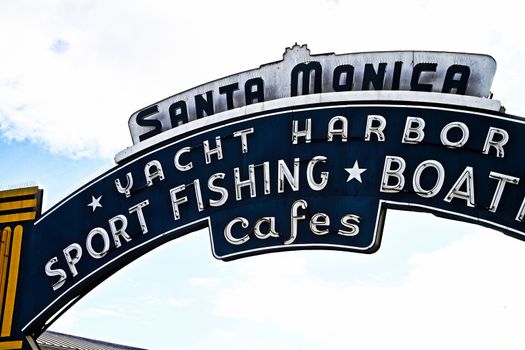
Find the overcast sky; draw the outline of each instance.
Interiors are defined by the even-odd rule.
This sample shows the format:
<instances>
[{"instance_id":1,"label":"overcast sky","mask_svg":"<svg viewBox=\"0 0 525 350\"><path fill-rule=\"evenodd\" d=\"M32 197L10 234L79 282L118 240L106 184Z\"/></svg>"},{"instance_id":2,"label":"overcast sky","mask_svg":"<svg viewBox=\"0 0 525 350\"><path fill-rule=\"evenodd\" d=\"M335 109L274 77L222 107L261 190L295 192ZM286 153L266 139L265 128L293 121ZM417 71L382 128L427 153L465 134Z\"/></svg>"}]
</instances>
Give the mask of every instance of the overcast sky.
<instances>
[{"instance_id":1,"label":"overcast sky","mask_svg":"<svg viewBox=\"0 0 525 350\"><path fill-rule=\"evenodd\" d=\"M0 189L33 184L45 188L46 208L113 165L113 155L132 144L126 122L133 112L152 103L205 82L281 59L285 48L296 43L307 44L313 54L395 50L455 51L489 54L497 60L498 67L492 90L510 114L525 116L525 42L523 38L523 11L519 1L367 1L319 0L250 2L198 0L187 2L141 0L0 1ZM58 331L125 344L163 350L238 349L274 350L375 349L525 349L525 299L525 243L483 228L435 218L424 214L388 212L382 247L374 256L320 250L271 254L226 263L213 260L206 231L198 232L160 247L127 267L84 298L51 328Z\"/></svg>"}]
</instances>

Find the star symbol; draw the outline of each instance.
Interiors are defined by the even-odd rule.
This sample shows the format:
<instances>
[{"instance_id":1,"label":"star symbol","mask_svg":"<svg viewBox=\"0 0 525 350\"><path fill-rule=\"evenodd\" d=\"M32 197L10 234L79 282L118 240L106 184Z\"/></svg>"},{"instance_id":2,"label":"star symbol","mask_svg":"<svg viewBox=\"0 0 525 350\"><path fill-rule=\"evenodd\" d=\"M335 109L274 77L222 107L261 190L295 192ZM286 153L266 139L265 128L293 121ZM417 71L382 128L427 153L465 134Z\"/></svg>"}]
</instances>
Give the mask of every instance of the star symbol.
<instances>
[{"instance_id":1,"label":"star symbol","mask_svg":"<svg viewBox=\"0 0 525 350\"><path fill-rule=\"evenodd\" d=\"M90 203L86 206L91 206L93 212L95 211L97 207L101 207L102 209L102 204L101 206L100 201L102 197L102 195L97 198L96 199L93 195L92 198L91 203Z\"/></svg>"},{"instance_id":2,"label":"star symbol","mask_svg":"<svg viewBox=\"0 0 525 350\"><path fill-rule=\"evenodd\" d=\"M345 168L345 172L346 170L349 174L348 178L346 182L348 182L352 180L353 179L357 179L361 184L362 182L361 174L368 169L360 168L359 169L358 161L356 160L352 168Z\"/></svg>"}]
</instances>

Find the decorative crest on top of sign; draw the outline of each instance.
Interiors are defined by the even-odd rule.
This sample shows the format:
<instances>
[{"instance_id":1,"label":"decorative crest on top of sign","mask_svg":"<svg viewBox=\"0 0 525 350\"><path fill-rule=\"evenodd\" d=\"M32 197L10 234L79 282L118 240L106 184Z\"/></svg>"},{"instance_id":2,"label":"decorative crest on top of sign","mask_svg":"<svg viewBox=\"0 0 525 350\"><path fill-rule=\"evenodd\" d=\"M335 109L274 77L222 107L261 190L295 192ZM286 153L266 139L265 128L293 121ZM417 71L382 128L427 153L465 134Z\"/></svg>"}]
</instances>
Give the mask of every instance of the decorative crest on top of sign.
<instances>
[{"instance_id":1,"label":"decorative crest on top of sign","mask_svg":"<svg viewBox=\"0 0 525 350\"><path fill-rule=\"evenodd\" d=\"M287 56L291 56L295 58L297 60L308 61L310 58L310 49L308 49L307 44L299 45L296 42L292 47L288 47L286 48L284 53L283 54L283 60L287 60L286 59Z\"/></svg>"}]
</instances>

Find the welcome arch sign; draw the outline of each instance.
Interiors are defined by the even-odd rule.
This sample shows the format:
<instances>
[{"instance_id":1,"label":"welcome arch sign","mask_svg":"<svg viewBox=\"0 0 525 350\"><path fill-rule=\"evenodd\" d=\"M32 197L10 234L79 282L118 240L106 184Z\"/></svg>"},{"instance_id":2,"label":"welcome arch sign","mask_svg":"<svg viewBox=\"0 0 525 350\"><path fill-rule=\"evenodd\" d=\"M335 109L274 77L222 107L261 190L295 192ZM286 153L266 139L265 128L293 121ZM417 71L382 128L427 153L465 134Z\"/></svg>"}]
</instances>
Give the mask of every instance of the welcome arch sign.
<instances>
[{"instance_id":1,"label":"welcome arch sign","mask_svg":"<svg viewBox=\"0 0 525 350\"><path fill-rule=\"evenodd\" d=\"M525 166L515 161L525 147L525 119L505 113L499 101L491 99L490 88L495 71L495 61L486 55L411 51L372 53L311 55L305 45L287 49L282 60L217 80L164 99L133 114L128 122L134 145L115 155L116 166L82 187L43 214L40 209L42 190L35 187L0 192L0 230L2 235L0 261L0 349L39 349L34 340L70 306L120 268L162 244L202 228L209 228L212 256L226 261L269 252L297 249L332 249L371 254L380 247L384 218L388 208L428 212L445 218L479 224L524 241L525 235Z\"/></svg>"}]
</instances>

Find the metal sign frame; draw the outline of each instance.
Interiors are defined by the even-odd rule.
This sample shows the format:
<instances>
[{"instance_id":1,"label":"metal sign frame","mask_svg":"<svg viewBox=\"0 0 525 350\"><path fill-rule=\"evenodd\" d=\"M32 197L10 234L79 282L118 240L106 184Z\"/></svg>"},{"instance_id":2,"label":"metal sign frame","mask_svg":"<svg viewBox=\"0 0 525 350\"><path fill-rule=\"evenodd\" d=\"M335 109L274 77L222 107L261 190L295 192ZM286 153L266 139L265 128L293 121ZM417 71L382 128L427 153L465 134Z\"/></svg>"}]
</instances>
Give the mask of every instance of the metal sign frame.
<instances>
[{"instance_id":1,"label":"metal sign frame","mask_svg":"<svg viewBox=\"0 0 525 350\"><path fill-rule=\"evenodd\" d=\"M115 156L116 166L77 190L40 216L41 191L37 188L0 192L0 221L2 233L0 272L1 329L0 348L38 349L34 339L67 309L105 279L132 261L167 242L204 227L209 227L212 254L218 259L229 260L270 252L300 249L333 249L373 254L379 248L387 208L428 212L440 216L490 227L525 241L525 190L519 180L525 176L525 167L512 161L525 146L525 119L502 113L501 102L487 98L495 66L493 59L480 55L403 52L380 54L327 55L311 56L304 46L287 50L282 61L205 85L159 102L155 105L158 110L167 110L180 99L193 98L208 89L219 89L227 82L258 78L271 82L271 70L285 70L285 76L302 64L317 62L329 73L353 60L353 67L363 67L363 74L353 76L360 81L387 56L396 62L400 55L419 59L411 67L411 74L420 61L437 57L449 67L468 57L474 57L468 92L477 96L427 91L409 91L411 78L399 78L399 91L336 91L310 94L307 83L295 97L289 81L276 78L274 95L265 95L264 103L231 104L228 98L214 112L173 128L163 128ZM134 139L152 130L134 123L140 111L129 120ZM416 74L418 84L429 83L421 80L423 70ZM435 79L446 79L447 69ZM461 82L460 74L448 78ZM315 93L315 75L311 75Z\"/></svg>"}]
</instances>

